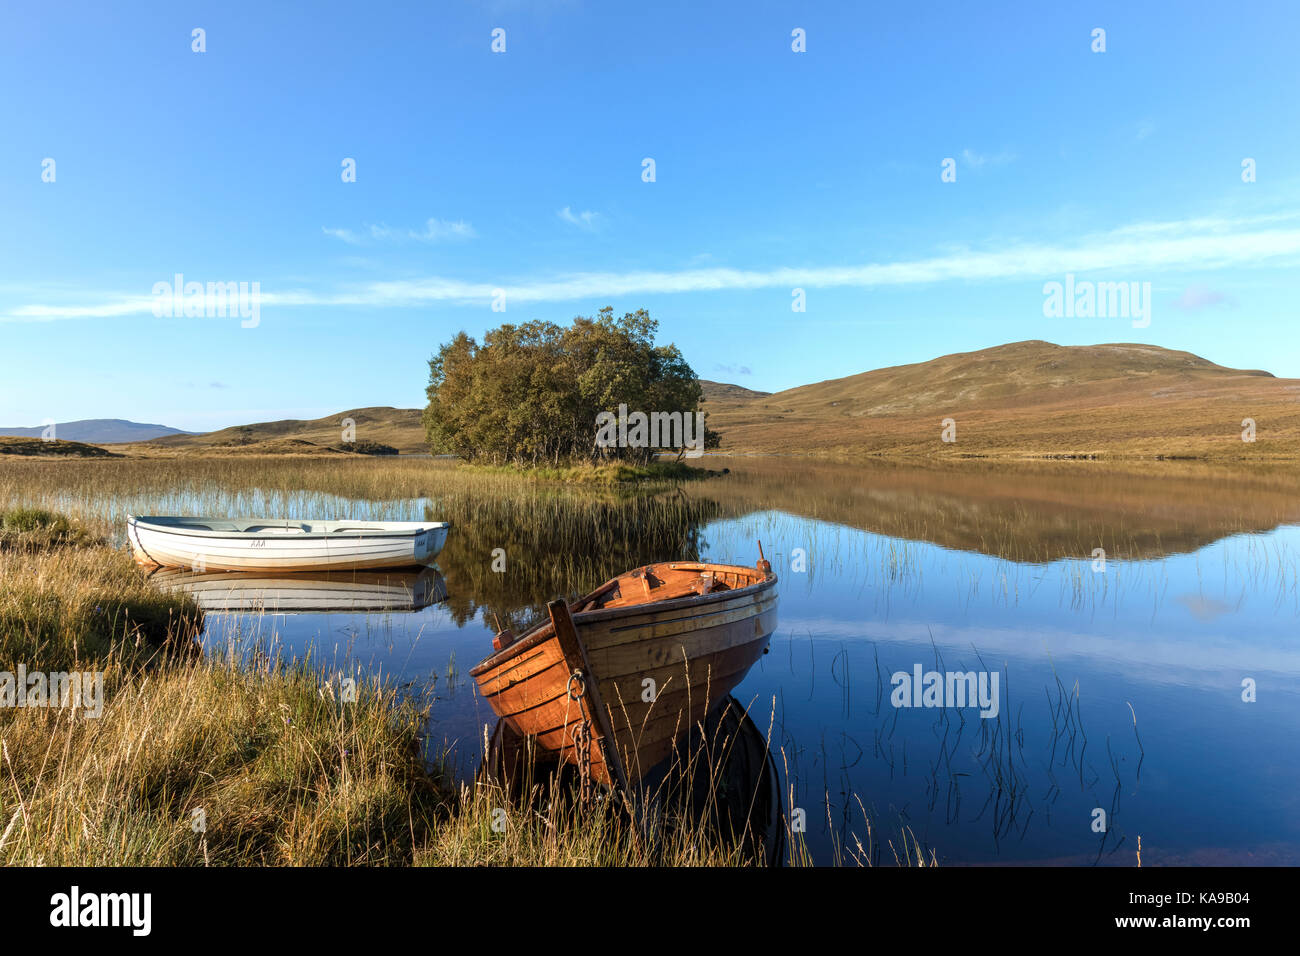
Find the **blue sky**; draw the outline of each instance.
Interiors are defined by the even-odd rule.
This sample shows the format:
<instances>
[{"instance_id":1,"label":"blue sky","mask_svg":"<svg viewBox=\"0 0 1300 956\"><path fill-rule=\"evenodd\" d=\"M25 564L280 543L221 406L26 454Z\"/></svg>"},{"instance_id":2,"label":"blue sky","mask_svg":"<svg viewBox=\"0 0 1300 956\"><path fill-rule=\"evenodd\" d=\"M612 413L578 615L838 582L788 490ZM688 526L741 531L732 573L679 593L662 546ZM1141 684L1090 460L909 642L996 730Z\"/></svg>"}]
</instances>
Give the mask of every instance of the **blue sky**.
<instances>
[{"instance_id":1,"label":"blue sky","mask_svg":"<svg viewBox=\"0 0 1300 956\"><path fill-rule=\"evenodd\" d=\"M1300 112L1294 44L1300 15L1293 3L925 3L561 3L169 4L7 3L0 37L0 201L0 425L114 416L199 430L280 417L314 417L361 405L422 405L428 355L461 328L477 336L501 322L647 308L701 376L768 390L1029 338L1072 344L1137 340L1192 351L1218 362L1300 378L1295 282L1300 264ZM1137 329L1127 317L1046 318L1043 285L1069 273L1081 280L1151 283L1151 324ZM179 273L188 281L260 283L259 319L154 316L153 287ZM791 51L793 29L806 30L806 53ZM1256 182L1242 182L1242 159L1256 160ZM794 287L805 289L806 312L791 311ZM491 51L493 29L505 29L506 52ZM342 182L343 159L356 160L356 182ZM940 181L944 159L955 160L956 182ZM1091 51L1096 27L1106 29L1106 52ZM205 30L206 53L192 52L194 28ZM655 159L655 182L642 181L644 158ZM496 288L505 289L505 313L490 308ZM42 182L44 159L54 159L54 182Z\"/></svg>"}]
</instances>

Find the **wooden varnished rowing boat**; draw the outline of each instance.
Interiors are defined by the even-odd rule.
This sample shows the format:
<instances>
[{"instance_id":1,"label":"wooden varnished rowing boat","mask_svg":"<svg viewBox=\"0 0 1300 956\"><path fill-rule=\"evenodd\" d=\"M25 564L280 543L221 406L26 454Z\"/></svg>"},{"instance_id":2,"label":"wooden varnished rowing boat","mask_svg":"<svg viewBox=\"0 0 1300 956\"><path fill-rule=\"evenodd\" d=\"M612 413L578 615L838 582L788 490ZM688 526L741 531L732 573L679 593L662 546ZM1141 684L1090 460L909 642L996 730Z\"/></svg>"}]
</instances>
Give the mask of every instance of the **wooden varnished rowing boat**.
<instances>
[{"instance_id":1,"label":"wooden varnished rowing boat","mask_svg":"<svg viewBox=\"0 0 1300 956\"><path fill-rule=\"evenodd\" d=\"M518 638L506 631L496 636L496 651L469 672L494 711L519 735L534 738L538 749L580 766L593 782L625 788L670 755L675 741L709 712L711 706L723 702L767 648L776 624L777 580L766 560L760 560L756 568L693 562L666 562L638 568L610 581L572 604L557 600L548 605L549 620Z\"/></svg>"}]
</instances>

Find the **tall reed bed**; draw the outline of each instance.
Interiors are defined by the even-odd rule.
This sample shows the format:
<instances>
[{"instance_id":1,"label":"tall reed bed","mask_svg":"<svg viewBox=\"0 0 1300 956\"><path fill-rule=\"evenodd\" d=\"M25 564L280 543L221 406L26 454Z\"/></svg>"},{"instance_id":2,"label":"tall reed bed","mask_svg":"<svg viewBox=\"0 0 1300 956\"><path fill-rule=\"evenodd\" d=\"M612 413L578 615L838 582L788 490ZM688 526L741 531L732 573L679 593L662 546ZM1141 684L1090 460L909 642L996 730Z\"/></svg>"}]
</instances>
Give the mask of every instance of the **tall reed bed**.
<instances>
[{"instance_id":1,"label":"tall reed bed","mask_svg":"<svg viewBox=\"0 0 1300 956\"><path fill-rule=\"evenodd\" d=\"M969 461L922 467L879 463L846 466L787 459L725 459L731 473L706 482L649 481L628 488L594 488L590 483L566 481L566 474L468 467L447 459L210 457L54 461L7 458L0 460L0 508L35 507L76 515L93 531L120 543L126 513L225 514L260 512L298 516L394 519L458 513L477 518L501 501L534 510L537 522L559 526L596 502L648 495L668 520L675 520L682 502L707 503L720 518L773 510L882 534L1030 563L1088 559L1100 547L1113 559L1143 559L1193 551L1225 536L1300 522L1300 474L1292 467L1258 463L1238 466L1160 462L1141 465L1092 462L997 464ZM714 470L721 460L705 459Z\"/></svg>"},{"instance_id":2,"label":"tall reed bed","mask_svg":"<svg viewBox=\"0 0 1300 956\"><path fill-rule=\"evenodd\" d=\"M163 594L154 588L126 554L98 543L85 528L58 515L29 532L22 532L0 548L0 666L9 671L19 662L39 662L45 669L70 670L95 662L115 672L124 667L136 667L169 650L188 651L202 626L202 613L190 598ZM12 527L13 511L0 513L0 525Z\"/></svg>"}]
</instances>

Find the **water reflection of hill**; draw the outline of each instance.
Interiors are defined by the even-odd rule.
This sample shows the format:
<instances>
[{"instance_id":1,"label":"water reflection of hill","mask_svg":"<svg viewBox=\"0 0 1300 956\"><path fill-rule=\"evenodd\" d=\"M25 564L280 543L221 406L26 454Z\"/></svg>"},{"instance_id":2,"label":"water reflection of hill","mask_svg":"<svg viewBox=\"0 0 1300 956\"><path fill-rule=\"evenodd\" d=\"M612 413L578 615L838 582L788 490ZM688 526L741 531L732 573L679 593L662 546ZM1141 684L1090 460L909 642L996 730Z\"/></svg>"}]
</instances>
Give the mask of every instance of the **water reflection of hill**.
<instances>
[{"instance_id":1,"label":"water reflection of hill","mask_svg":"<svg viewBox=\"0 0 1300 956\"><path fill-rule=\"evenodd\" d=\"M455 523L439 562L450 582L449 611L462 624L483 611L487 624L522 629L558 594L579 595L627 569L658 560L699 558L702 528L709 521L772 510L895 537L1024 562L1092 558L1093 548L1104 548L1109 559L1147 559L1194 551L1230 534L1268 531L1280 524L1300 522L1300 472L1290 467L1236 467L1170 462L1128 467L1090 462L1037 462L1014 466L973 461L921 467L892 464L846 465L775 459L732 459L728 475L672 492L617 497L577 489L496 496L455 493L436 497L428 516Z\"/></svg>"},{"instance_id":2,"label":"water reflection of hill","mask_svg":"<svg viewBox=\"0 0 1300 956\"><path fill-rule=\"evenodd\" d=\"M882 463L858 465L822 464L786 459L733 459L731 475L691 490L716 500L722 512L733 516L772 508L797 516L843 524L878 534L931 542L945 547L979 552L1021 562L1090 556L1094 548L1103 547L1110 558L1143 559L1193 551L1231 534L1268 531L1281 524L1300 523L1300 468L1284 465L1231 466L1175 462L1121 465L1084 461L986 464L974 461L920 467Z\"/></svg>"}]
</instances>

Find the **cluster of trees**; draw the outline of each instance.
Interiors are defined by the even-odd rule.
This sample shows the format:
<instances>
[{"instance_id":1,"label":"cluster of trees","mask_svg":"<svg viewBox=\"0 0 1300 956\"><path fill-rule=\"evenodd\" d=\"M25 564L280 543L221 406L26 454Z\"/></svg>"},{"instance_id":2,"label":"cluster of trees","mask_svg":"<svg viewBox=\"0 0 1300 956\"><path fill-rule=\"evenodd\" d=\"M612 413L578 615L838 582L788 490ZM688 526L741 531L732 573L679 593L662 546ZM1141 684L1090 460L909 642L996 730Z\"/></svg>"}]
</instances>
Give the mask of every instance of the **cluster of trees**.
<instances>
[{"instance_id":1,"label":"cluster of trees","mask_svg":"<svg viewBox=\"0 0 1300 956\"><path fill-rule=\"evenodd\" d=\"M703 392L694 372L674 345L655 346L656 323L644 309L617 317L606 307L595 318L577 317L568 328L542 321L503 325L487 333L481 345L462 331L429 361L428 403L423 418L428 443L434 454L454 454L469 460L533 465L617 459L637 463L649 462L661 450L653 447L602 446L597 439L600 412L617 413L620 405L637 411L692 415L698 411ZM704 447L716 447L717 434L705 431Z\"/></svg>"},{"instance_id":2,"label":"cluster of trees","mask_svg":"<svg viewBox=\"0 0 1300 956\"><path fill-rule=\"evenodd\" d=\"M343 441L340 446L343 451L368 455L399 455L399 450L395 447L372 441Z\"/></svg>"}]
</instances>

